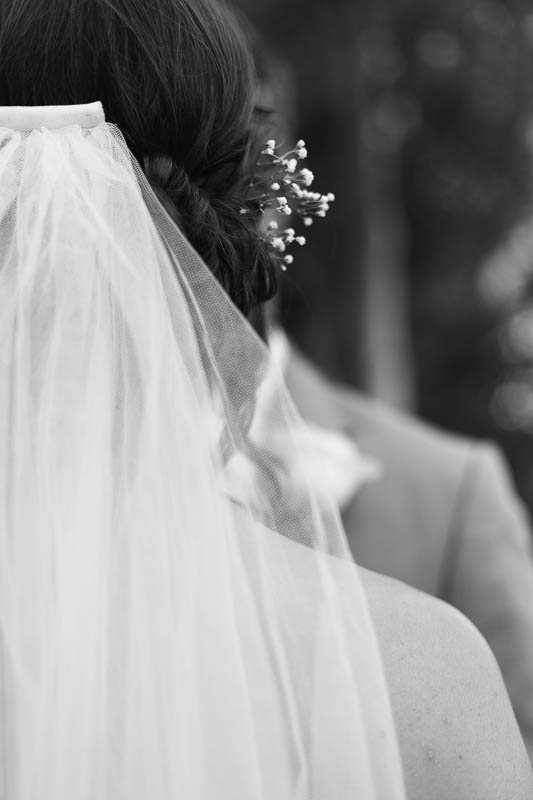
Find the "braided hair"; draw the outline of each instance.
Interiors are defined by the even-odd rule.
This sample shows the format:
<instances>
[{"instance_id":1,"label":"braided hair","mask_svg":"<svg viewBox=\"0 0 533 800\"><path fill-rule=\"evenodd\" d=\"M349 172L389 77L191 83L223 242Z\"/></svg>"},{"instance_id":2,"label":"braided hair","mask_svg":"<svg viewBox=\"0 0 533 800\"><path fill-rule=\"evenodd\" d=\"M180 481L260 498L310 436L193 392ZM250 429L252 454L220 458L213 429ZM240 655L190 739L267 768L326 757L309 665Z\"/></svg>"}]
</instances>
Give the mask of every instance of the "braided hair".
<instances>
[{"instance_id":1,"label":"braided hair","mask_svg":"<svg viewBox=\"0 0 533 800\"><path fill-rule=\"evenodd\" d=\"M146 158L144 166L147 177L161 200L174 219L186 234L189 241L197 251L239 308L248 313L275 293L277 270L270 246L258 234L259 213L248 200L248 181L241 181L237 178L228 181L226 191L211 180L207 183L193 181L182 164L171 161L167 158L157 155ZM247 214L240 213L243 208L247 209Z\"/></svg>"},{"instance_id":2,"label":"braided hair","mask_svg":"<svg viewBox=\"0 0 533 800\"><path fill-rule=\"evenodd\" d=\"M242 30L221 0L31 0L4 0L0 5L0 105L37 105L81 103L102 100L108 121L117 124L156 192L172 207L173 215L186 236L237 305L245 314L275 294L277 266L268 245L262 240L259 229L259 214L247 196L260 148L260 125L254 114L255 77L251 56Z\"/></svg>"}]
</instances>

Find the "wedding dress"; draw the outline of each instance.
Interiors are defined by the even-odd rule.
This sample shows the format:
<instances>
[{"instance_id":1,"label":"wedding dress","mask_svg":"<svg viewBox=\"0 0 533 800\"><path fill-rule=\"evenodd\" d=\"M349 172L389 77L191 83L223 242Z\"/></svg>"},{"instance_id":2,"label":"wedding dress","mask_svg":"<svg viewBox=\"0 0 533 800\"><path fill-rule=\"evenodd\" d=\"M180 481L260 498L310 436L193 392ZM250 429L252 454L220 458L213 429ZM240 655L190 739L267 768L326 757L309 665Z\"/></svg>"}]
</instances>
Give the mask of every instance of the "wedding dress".
<instances>
[{"instance_id":1,"label":"wedding dress","mask_svg":"<svg viewBox=\"0 0 533 800\"><path fill-rule=\"evenodd\" d=\"M117 128L106 123L100 103L77 108L0 108L0 798L14 800L401 800L404 790L395 732L378 646L356 566L352 563L334 503L315 485L291 471L286 442L297 444L302 427L266 349L158 202Z\"/></svg>"}]
</instances>

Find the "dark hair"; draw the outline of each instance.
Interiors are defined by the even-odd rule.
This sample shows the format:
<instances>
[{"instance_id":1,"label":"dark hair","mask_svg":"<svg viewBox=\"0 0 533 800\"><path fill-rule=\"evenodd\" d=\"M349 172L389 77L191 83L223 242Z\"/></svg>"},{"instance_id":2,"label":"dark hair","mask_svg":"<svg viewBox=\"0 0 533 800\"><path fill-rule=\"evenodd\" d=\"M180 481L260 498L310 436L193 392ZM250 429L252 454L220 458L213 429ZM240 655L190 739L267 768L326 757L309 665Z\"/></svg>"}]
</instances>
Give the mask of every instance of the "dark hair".
<instances>
[{"instance_id":1,"label":"dark hair","mask_svg":"<svg viewBox=\"0 0 533 800\"><path fill-rule=\"evenodd\" d=\"M247 196L259 150L258 126L254 116L254 70L244 35L221 0L13 0L2 0L0 7L0 105L46 105L102 101L108 121L116 123L155 189L165 193L185 234L235 302L245 313L274 294L276 286L276 265L268 245L259 237L258 216ZM244 206L252 213L239 213Z\"/></svg>"}]
</instances>

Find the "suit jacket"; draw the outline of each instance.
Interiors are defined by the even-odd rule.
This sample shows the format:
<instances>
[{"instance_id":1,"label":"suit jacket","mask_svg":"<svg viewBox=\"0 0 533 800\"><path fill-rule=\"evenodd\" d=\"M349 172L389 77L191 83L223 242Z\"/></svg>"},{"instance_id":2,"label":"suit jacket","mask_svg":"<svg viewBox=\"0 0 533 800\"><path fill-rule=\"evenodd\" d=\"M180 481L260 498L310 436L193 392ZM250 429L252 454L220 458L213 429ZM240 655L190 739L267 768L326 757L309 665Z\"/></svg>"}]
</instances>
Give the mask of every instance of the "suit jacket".
<instances>
[{"instance_id":1,"label":"suit jacket","mask_svg":"<svg viewBox=\"0 0 533 800\"><path fill-rule=\"evenodd\" d=\"M533 756L533 566L530 531L526 514L512 487L506 467L495 446L449 435L389 408L350 389L332 384L293 350L286 365L286 383L302 416L315 424L341 431L354 438L360 449L376 458L382 464L383 476L378 482L363 486L343 510L345 528L355 559L360 565L392 577L449 602L469 617L487 639L498 661L532 760Z\"/></svg>"}]
</instances>

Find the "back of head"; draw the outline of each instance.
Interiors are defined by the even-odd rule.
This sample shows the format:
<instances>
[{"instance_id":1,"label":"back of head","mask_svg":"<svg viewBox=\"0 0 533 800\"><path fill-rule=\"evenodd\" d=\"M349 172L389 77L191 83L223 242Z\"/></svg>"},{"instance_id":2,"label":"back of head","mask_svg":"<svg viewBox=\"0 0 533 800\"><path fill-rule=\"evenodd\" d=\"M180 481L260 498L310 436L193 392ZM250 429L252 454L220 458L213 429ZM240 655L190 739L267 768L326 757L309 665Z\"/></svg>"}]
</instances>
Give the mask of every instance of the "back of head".
<instances>
[{"instance_id":1,"label":"back of head","mask_svg":"<svg viewBox=\"0 0 533 800\"><path fill-rule=\"evenodd\" d=\"M250 207L247 194L258 152L257 129L254 119L254 71L244 36L228 10L216 0L74 0L5 0L0 6L0 105L49 105L72 104L102 100L108 121L119 126L133 154L144 168L148 178L193 245L239 307L245 312L270 296L275 291L275 264L267 246L258 234L257 213L240 214L242 207Z\"/></svg>"}]
</instances>

